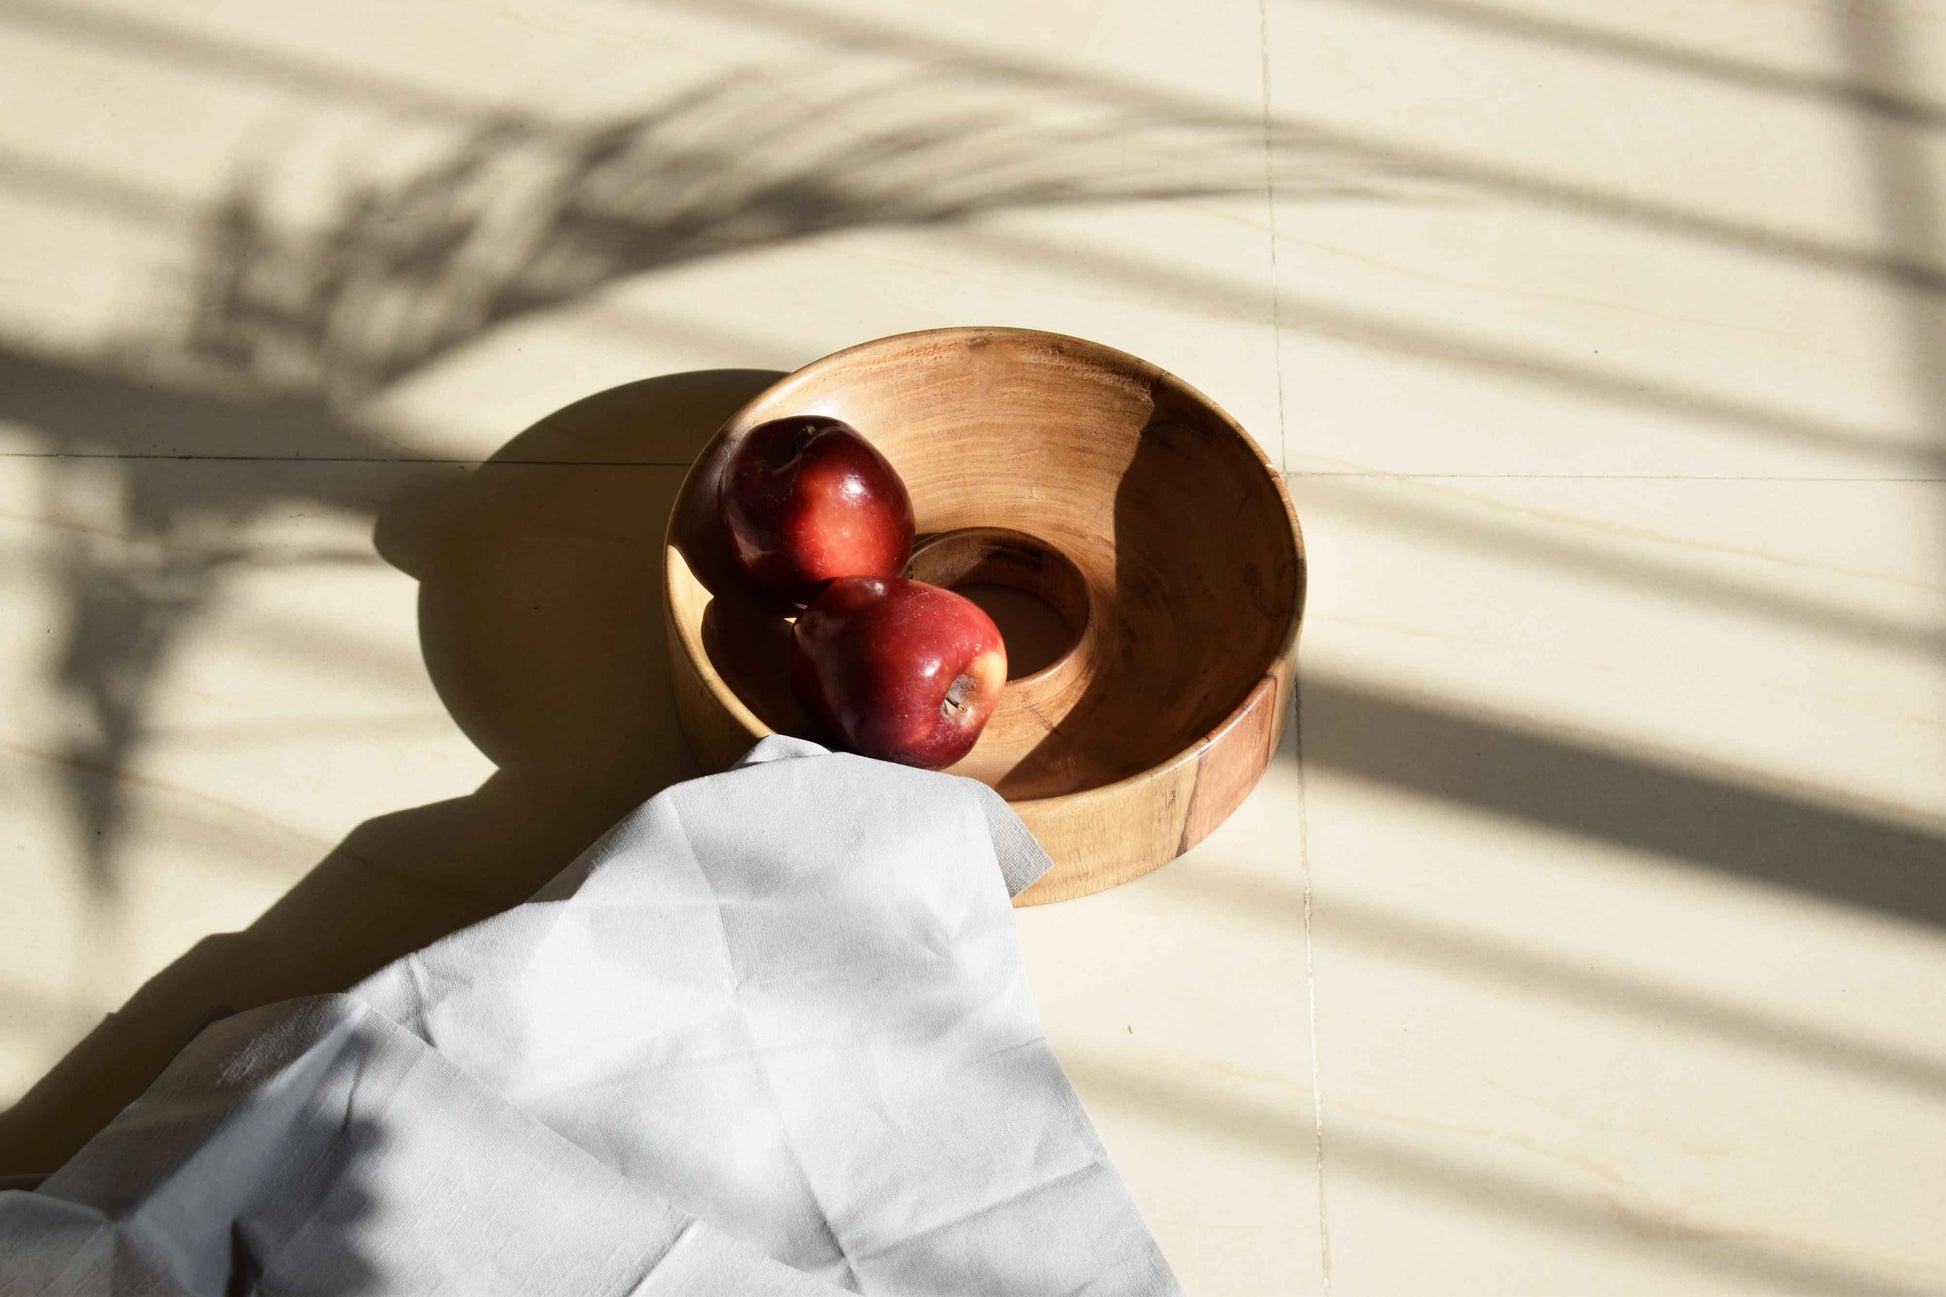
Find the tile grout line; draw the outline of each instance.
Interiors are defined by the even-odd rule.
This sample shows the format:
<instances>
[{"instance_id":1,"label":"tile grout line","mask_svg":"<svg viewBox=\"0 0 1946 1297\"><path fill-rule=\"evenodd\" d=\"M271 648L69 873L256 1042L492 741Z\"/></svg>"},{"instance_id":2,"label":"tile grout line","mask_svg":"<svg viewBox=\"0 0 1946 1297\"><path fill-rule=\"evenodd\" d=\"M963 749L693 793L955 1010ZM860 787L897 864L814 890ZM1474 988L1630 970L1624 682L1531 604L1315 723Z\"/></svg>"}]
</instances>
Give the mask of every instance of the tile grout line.
<instances>
[{"instance_id":1,"label":"tile grout line","mask_svg":"<svg viewBox=\"0 0 1946 1297\"><path fill-rule=\"evenodd\" d=\"M1922 476L1801 476L1779 475L1563 473L1476 473L1285 469L1282 474L1287 478L1340 478L1365 480L1429 481L1440 480L1473 481L1525 481L1708 482L1798 484L1937 484L1946 481L1946 477Z\"/></svg>"},{"instance_id":2,"label":"tile grout line","mask_svg":"<svg viewBox=\"0 0 1946 1297\"><path fill-rule=\"evenodd\" d=\"M1294 730L1297 761L1298 851L1302 891L1307 1023L1311 1057L1311 1077L1313 1100L1314 1142L1316 1152L1320 1262L1324 1297L1330 1297L1331 1257L1325 1190L1324 1119L1319 1041L1313 931L1313 897L1308 841L1308 803L1303 752L1301 674L1294 671L1291 724Z\"/></svg>"},{"instance_id":3,"label":"tile grout line","mask_svg":"<svg viewBox=\"0 0 1946 1297\"><path fill-rule=\"evenodd\" d=\"M84 452L0 452L0 460L104 460L342 465L347 464L389 464L480 467L495 466L651 467L688 469L693 461L460 458L408 456L328 456Z\"/></svg>"},{"instance_id":4,"label":"tile grout line","mask_svg":"<svg viewBox=\"0 0 1946 1297\"><path fill-rule=\"evenodd\" d=\"M1268 24L1268 0L1258 0L1260 33L1261 91L1264 128L1264 185L1268 226L1269 281L1278 431L1278 463L1280 470L1287 470L1289 458L1281 352L1281 299L1277 245L1277 223L1271 126L1271 75Z\"/></svg>"},{"instance_id":5,"label":"tile grout line","mask_svg":"<svg viewBox=\"0 0 1946 1297\"><path fill-rule=\"evenodd\" d=\"M1301 717L1301 673L1292 669L1292 718L1298 773L1298 850L1303 902L1303 935L1307 1028L1311 1060L1321 1291L1324 1297L1329 1297L1331 1282L1331 1256L1325 1198L1324 1120L1319 1051L1316 983L1312 923L1313 915ZM1286 401L1282 360L1281 290L1277 243L1277 219L1272 146L1271 62L1267 0L1258 0L1261 90L1264 131L1265 194L1268 226L1269 281L1278 436L1278 470L1290 475Z\"/></svg>"}]
</instances>

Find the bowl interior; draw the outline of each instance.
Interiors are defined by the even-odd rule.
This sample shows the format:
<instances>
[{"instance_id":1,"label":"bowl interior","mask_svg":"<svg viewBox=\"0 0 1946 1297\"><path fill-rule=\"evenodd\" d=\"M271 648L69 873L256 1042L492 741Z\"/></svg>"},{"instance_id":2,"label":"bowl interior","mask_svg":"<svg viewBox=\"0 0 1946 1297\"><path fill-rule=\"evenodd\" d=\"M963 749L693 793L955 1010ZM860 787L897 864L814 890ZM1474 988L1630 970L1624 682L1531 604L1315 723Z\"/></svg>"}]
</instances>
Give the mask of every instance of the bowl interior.
<instances>
[{"instance_id":1,"label":"bowl interior","mask_svg":"<svg viewBox=\"0 0 1946 1297\"><path fill-rule=\"evenodd\" d=\"M816 412L846 420L884 452L909 486L924 551L927 539L967 529L1005 528L1053 551L1063 580L1007 577L1036 569L1031 555L986 563L973 576L1011 584L1061 604L1070 570L1086 585L1086 615L1059 608L1078 641L1051 666L1011 682L978 745L954 770L984 780L1014 800L1047 797L1099 786L1168 762L1219 725L1252 691L1294 640L1302 593L1299 548L1288 497L1256 446L1219 409L1175 378L1122 352L1058 335L999 329L956 329L884 339L828 357L779 382L736 415L699 459L682 491L671 532L668 601L680 640L707 658L705 675L730 709L775 731L808 733L807 721L790 696L784 664L790 631L784 615L748 594L730 567L714 513L722 464L744 431L771 418Z\"/></svg>"}]
</instances>

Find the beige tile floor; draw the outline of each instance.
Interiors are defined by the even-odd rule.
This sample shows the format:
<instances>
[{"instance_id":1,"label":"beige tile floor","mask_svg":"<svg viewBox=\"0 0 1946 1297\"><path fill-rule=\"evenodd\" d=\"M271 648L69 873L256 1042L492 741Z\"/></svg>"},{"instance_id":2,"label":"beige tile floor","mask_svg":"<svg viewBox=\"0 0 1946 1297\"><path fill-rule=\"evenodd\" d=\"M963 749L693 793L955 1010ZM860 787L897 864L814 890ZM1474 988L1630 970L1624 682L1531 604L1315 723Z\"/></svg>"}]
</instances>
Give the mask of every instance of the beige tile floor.
<instances>
[{"instance_id":1,"label":"beige tile floor","mask_svg":"<svg viewBox=\"0 0 1946 1297\"><path fill-rule=\"evenodd\" d=\"M1033 982L1054 1042L1187 1288L1198 1294L1922 1293L1946 1283L1946 439L1946 5L1866 0L1607 5L1584 0L1067 0L925 7L870 0L362 0L320 7L179 0L0 0L0 1078L0 1174L46 1170L217 1006L321 988L522 895L634 799L690 769L670 726L649 562L682 465L721 415L768 375L862 338L931 325L1002 322L1088 335L1158 361L1219 399L1287 470L1313 558L1297 725L1255 797L1189 858L1117 892L1021 915Z\"/></svg>"}]
</instances>

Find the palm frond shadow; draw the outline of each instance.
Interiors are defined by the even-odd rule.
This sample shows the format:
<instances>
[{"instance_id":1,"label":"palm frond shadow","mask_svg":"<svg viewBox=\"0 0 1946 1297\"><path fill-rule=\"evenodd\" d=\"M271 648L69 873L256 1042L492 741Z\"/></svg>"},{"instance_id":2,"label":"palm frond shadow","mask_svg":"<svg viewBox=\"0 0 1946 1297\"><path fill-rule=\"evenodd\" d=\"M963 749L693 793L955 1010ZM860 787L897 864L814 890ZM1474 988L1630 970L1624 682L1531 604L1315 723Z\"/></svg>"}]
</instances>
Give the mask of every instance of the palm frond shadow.
<instances>
[{"instance_id":1,"label":"palm frond shadow","mask_svg":"<svg viewBox=\"0 0 1946 1297\"><path fill-rule=\"evenodd\" d=\"M289 233L269 224L256 178L245 178L213 216L183 343L188 356L277 389L320 390L342 399L365 395L512 318L575 301L628 278L692 261L866 227L940 225L1007 211L1260 194L1269 186L1290 199L1416 198L1412 169L1355 161L1295 131L1267 146L1261 124L1225 117L1185 118L982 89L977 79L942 95L938 72L909 73L852 84L745 71L716 78L636 117L582 128L497 122L472 130L445 160L398 186L355 188L321 231Z\"/></svg>"}]
</instances>

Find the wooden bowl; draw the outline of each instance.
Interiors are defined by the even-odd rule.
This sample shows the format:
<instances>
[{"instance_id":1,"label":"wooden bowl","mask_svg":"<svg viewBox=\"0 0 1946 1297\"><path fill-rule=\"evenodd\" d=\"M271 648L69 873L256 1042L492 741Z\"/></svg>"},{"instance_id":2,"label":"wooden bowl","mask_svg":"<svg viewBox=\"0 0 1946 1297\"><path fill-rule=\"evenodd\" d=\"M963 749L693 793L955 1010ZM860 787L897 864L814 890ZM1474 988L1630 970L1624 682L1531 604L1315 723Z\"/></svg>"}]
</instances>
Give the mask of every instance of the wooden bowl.
<instances>
[{"instance_id":1,"label":"wooden bowl","mask_svg":"<svg viewBox=\"0 0 1946 1297\"><path fill-rule=\"evenodd\" d=\"M847 420L885 454L909 486L920 533L909 575L949 586L1007 587L1038 599L1069 646L1008 686L977 746L952 769L999 789L1053 858L1054 869L1019 899L1022 905L1084 896L1160 867L1213 831L1253 788L1275 750L1289 711L1306 571L1296 516L1281 479L1249 436L1217 406L1180 380L1132 356L1076 338L1012 328L950 328L884 338L830 355L777 382L731 418L694 464L676 501L666 548L665 603L678 715L694 755L706 769L724 769L767 733L814 733L790 694L785 663L790 623L746 592L730 563L715 511L723 462L749 428L773 418L814 412Z\"/></svg>"}]
</instances>

